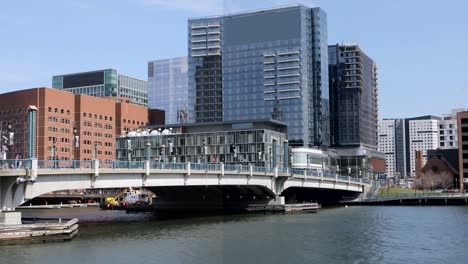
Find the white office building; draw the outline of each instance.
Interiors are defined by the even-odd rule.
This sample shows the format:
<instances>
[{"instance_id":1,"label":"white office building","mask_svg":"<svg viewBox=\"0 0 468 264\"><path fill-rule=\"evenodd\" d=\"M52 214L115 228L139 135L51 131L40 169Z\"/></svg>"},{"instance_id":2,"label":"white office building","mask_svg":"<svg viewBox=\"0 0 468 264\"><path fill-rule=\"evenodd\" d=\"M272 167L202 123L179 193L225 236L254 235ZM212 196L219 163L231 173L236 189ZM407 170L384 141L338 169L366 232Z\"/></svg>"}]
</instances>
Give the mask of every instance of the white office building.
<instances>
[{"instance_id":1,"label":"white office building","mask_svg":"<svg viewBox=\"0 0 468 264\"><path fill-rule=\"evenodd\" d=\"M439 123L439 147L442 149L454 149L458 148L458 142L457 119L457 113L465 110L462 108L458 108L460 109L455 109L451 110L451 113L443 115Z\"/></svg>"},{"instance_id":2,"label":"white office building","mask_svg":"<svg viewBox=\"0 0 468 264\"><path fill-rule=\"evenodd\" d=\"M426 165L427 159L427 150L431 150L439 148L439 124L440 118L433 116L428 116L424 119L417 119L409 120L408 128L409 130L409 145L410 169L410 173L411 177L415 177L416 163L416 151L421 151L422 155L422 166Z\"/></svg>"},{"instance_id":3,"label":"white office building","mask_svg":"<svg viewBox=\"0 0 468 264\"><path fill-rule=\"evenodd\" d=\"M396 152L395 129L395 119L386 119L378 121L378 150L385 154L386 170L387 176L393 177L396 173Z\"/></svg>"}]
</instances>

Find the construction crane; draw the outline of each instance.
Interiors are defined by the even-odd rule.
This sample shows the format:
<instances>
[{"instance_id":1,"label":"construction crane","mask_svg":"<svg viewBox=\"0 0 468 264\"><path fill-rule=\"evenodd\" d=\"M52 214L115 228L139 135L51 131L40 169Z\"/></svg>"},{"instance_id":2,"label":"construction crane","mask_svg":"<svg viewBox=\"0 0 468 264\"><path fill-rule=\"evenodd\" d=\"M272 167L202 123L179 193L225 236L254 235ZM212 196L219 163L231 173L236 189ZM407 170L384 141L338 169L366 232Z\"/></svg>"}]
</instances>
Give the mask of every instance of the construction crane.
<instances>
[{"instance_id":1,"label":"construction crane","mask_svg":"<svg viewBox=\"0 0 468 264\"><path fill-rule=\"evenodd\" d=\"M124 189L115 196L114 197L110 196L112 197L106 197L105 201L109 204L114 206L118 206L119 204L118 200L120 197L121 196L126 192L127 192L128 189L126 188Z\"/></svg>"}]
</instances>

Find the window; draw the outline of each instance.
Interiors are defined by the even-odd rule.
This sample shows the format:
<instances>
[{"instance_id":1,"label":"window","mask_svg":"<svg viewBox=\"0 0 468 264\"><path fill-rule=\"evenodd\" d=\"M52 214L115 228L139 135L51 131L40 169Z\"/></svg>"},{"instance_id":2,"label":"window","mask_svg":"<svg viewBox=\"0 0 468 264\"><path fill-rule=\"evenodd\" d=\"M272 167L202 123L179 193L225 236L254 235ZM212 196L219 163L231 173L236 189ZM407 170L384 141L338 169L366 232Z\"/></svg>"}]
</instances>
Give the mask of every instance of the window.
<instances>
[{"instance_id":1,"label":"window","mask_svg":"<svg viewBox=\"0 0 468 264\"><path fill-rule=\"evenodd\" d=\"M58 108L54 108L54 112L57 113L58 113Z\"/></svg>"},{"instance_id":2,"label":"window","mask_svg":"<svg viewBox=\"0 0 468 264\"><path fill-rule=\"evenodd\" d=\"M50 107L48 107L48 112L52 112L52 108Z\"/></svg>"}]
</instances>

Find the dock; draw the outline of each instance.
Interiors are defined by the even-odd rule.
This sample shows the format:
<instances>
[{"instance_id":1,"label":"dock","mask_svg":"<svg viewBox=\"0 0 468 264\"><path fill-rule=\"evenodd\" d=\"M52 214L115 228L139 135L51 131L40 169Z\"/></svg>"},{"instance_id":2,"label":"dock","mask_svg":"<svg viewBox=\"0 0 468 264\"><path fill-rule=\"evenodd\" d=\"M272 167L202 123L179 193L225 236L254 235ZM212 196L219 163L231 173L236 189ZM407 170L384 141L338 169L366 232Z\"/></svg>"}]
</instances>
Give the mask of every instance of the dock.
<instances>
[{"instance_id":1,"label":"dock","mask_svg":"<svg viewBox=\"0 0 468 264\"><path fill-rule=\"evenodd\" d=\"M81 204L61 204L41 205L33 205L19 206L18 209L52 209L69 208L73 208L77 207L79 208L84 207L99 206L99 203L85 203Z\"/></svg>"},{"instance_id":2,"label":"dock","mask_svg":"<svg viewBox=\"0 0 468 264\"><path fill-rule=\"evenodd\" d=\"M253 212L274 213L292 214L297 213L316 213L320 206L318 203L302 203L300 204L283 204L261 205L249 205L246 209L247 212Z\"/></svg>"},{"instance_id":3,"label":"dock","mask_svg":"<svg viewBox=\"0 0 468 264\"><path fill-rule=\"evenodd\" d=\"M22 218L23 224L17 225L0 225L0 245L15 244L24 244L45 242L64 241L69 241L78 234L78 219L74 218L73 219L53 218Z\"/></svg>"}]
</instances>

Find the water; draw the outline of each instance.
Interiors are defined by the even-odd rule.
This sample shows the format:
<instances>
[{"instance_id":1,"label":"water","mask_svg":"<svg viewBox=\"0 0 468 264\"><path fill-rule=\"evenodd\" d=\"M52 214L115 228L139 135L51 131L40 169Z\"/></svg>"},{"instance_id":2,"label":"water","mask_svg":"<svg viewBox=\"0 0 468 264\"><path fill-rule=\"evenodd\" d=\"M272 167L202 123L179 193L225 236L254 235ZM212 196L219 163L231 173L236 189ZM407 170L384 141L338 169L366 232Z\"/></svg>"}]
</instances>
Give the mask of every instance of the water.
<instances>
[{"instance_id":1,"label":"water","mask_svg":"<svg viewBox=\"0 0 468 264\"><path fill-rule=\"evenodd\" d=\"M468 255L468 207L364 207L358 207L322 209L316 214L274 215L243 215L195 217L180 219L159 219L147 214L126 215L123 211L100 211L96 208L78 208L72 209L23 211L25 216L64 216L80 217L80 235L70 242L4 246L0 247L0 264L39 263L64 263L69 264L80 263L201 263L256 263L420 263L467 263Z\"/></svg>"}]
</instances>

